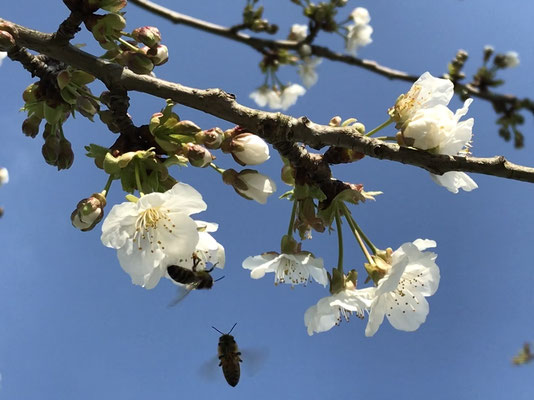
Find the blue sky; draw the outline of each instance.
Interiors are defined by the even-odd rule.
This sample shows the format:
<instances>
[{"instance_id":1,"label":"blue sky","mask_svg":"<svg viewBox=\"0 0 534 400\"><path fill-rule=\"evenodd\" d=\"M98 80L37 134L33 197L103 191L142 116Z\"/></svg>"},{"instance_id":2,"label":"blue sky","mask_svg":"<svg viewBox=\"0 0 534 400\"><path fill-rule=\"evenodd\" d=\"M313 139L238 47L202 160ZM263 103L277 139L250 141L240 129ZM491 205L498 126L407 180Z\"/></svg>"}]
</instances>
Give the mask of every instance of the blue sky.
<instances>
[{"instance_id":1,"label":"blue sky","mask_svg":"<svg viewBox=\"0 0 534 400\"><path fill-rule=\"evenodd\" d=\"M103 187L107 177L84 156L83 146L91 142L109 146L114 140L101 124L78 118L64 126L77 157L73 168L59 173L44 162L41 155L42 137L31 140L19 132L23 120L21 92L33 80L18 66L6 59L0 69L2 145L0 149L0 165L9 168L11 181L0 189L0 203L6 210L0 222L0 372L2 376L0 398L11 399L174 399L178 397L249 399L323 399L343 396L351 398L472 399L533 398L532 367L513 368L509 361L525 340L534 340L534 322L532 318L534 269L531 253L534 215L532 204L534 185L484 176L473 176L480 188L470 193L451 194L433 183L426 172L413 167L369 159L333 170L337 178L364 184L366 189L384 191L375 201L353 208L353 214L368 236L380 247L396 247L419 238L436 239L441 285L430 301L430 315L416 333L397 332L386 321L372 339L364 336L365 322L355 318L325 333L308 337L303 322L304 311L328 292L314 283L304 287L273 286L272 276L254 282L240 264L248 256L278 249L280 236L286 231L291 204L274 196L264 207L236 196L212 171L189 168L173 171L176 177L200 190L209 208L197 217L221 224L215 236L227 250L227 267L215 277L226 276L209 292L194 292L174 309L165 307L175 294L173 285L166 280L150 291L132 285L118 263L115 252L100 245L100 228L84 234L73 229L68 217L78 201ZM374 41L358 55L415 74L441 74L460 47L472 56L465 71L475 72L484 45L490 44L503 53L512 49L520 53L521 65L502 74L508 83L500 90L523 96L533 96L532 3L515 1L349 1L346 12L359 5L369 8ZM239 103L255 106L247 95L264 81L257 67L261 57L245 46L172 24L130 5L126 9L129 30L142 25L157 25L171 51L171 61L155 71L162 78L199 88L220 87L236 95ZM386 111L409 84L389 81L365 71L325 60L319 68L319 82L286 113L326 124L333 115L358 118L370 129L387 119ZM475 118L473 154L477 156L503 155L520 164L533 165L532 117L527 117L524 129L526 148L518 151L498 137L492 106L476 98L467 116ZM236 322L235 338L244 351L243 377L236 389L228 386L219 371L209 380L199 372L215 357L218 338L211 325L225 332ZM0 17L43 31L53 31L68 13L62 2L29 0L1 7ZM244 1L222 2L215 1L177 2L160 1L184 13L224 25L237 24ZM284 36L292 23L306 23L297 6L288 1L274 0L265 3L267 19L279 24ZM147 123L150 115L164 107L164 101L133 93L130 112L137 125ZM337 249L334 235L317 235L305 248L324 258L328 268L336 264ZM174 110L204 128L233 125L179 105ZM363 274L363 257L354 242L346 242L347 268L355 267ZM260 170L278 180L279 195L289 188L279 181L280 160L275 153ZM342 50L341 37L321 35L318 42ZM266 354L255 375L246 354ZM283 80L298 82L296 71L288 67L279 72ZM109 206L125 199L117 186L108 197ZM100 52L86 33L75 40L89 44L88 50ZM235 166L230 158L220 154L217 162L226 169ZM455 109L461 104L456 98L451 107Z\"/></svg>"}]
</instances>

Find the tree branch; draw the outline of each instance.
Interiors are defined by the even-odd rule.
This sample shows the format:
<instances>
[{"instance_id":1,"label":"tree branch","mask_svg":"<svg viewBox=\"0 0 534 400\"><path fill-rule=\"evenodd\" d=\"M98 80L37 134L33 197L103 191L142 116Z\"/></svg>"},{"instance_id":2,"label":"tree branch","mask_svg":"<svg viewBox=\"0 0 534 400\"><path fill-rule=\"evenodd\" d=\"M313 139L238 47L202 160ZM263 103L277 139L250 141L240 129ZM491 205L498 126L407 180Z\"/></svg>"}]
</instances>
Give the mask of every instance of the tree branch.
<instances>
[{"instance_id":1,"label":"tree branch","mask_svg":"<svg viewBox=\"0 0 534 400\"><path fill-rule=\"evenodd\" d=\"M138 75L120 65L100 59L77 48L54 39L54 35L40 32L15 24L18 30L16 41L19 46L26 47L89 73L102 81L109 87L120 88L127 91L136 91L148 94L164 99L170 99L185 106L196 109L241 126L247 130L260 136L272 144L287 142L294 143L301 142L315 149L331 146L351 149L374 158L384 159L417 166L437 174L453 171L471 172L534 183L534 168L517 165L509 162L503 157L483 158L437 155L411 148L403 147L360 135L353 127L334 127L316 124L305 117L297 118L279 113L265 112L244 106L235 101L235 96L218 89L196 89L144 75Z\"/></svg>"},{"instance_id":2,"label":"tree branch","mask_svg":"<svg viewBox=\"0 0 534 400\"><path fill-rule=\"evenodd\" d=\"M181 24L239 42L249 46L262 53L268 48L273 49L284 49L297 51L302 43L285 40L275 40L253 37L216 24L195 18L179 13L148 0L130 0L130 2L150 12L160 16L176 24ZM326 47L310 44L312 54L320 57L350 65L354 65L390 79L414 82L420 77L399 70L384 66L372 60L362 59L349 55L335 52ZM481 90L470 84L462 84L454 81L454 88L456 92L462 95L466 94L470 97L475 97L495 103L513 104L522 103L527 110L534 114L534 102L527 98L521 99L509 94L501 94L485 90Z\"/></svg>"}]
</instances>

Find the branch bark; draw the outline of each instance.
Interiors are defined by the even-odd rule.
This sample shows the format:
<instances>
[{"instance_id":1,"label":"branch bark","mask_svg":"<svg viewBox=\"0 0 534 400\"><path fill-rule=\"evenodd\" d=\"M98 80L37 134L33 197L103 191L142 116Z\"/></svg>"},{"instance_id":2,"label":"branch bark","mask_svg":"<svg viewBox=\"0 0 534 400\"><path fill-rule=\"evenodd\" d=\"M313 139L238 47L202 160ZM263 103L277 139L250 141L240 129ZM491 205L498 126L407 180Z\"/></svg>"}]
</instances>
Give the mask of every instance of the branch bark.
<instances>
[{"instance_id":1,"label":"branch bark","mask_svg":"<svg viewBox=\"0 0 534 400\"><path fill-rule=\"evenodd\" d=\"M18 31L16 39L17 45L26 47L91 74L102 81L109 87L120 88L127 91L137 91L165 99L171 99L175 102L204 112L236 124L274 144L286 141L292 143L301 142L315 149L331 146L348 148L374 158L384 159L420 167L436 174L442 174L449 171L460 171L477 173L534 183L534 168L513 164L501 156L490 158L484 158L438 155L415 149L400 146L360 135L354 128L348 127L339 128L313 123L307 117L296 118L280 113L264 112L241 105L235 100L235 96L218 89L198 89L144 75L138 75L129 70L118 65L98 58L62 41L58 41L53 34L47 34L15 24Z\"/></svg>"}]
</instances>

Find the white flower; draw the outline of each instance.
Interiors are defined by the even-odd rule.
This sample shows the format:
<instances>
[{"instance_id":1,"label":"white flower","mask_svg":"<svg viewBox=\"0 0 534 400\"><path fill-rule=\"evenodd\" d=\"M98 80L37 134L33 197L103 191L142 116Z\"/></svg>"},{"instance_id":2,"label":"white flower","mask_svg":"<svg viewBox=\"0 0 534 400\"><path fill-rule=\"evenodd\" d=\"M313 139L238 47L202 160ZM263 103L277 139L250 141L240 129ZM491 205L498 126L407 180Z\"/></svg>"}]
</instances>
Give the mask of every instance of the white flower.
<instances>
[{"instance_id":1,"label":"white flower","mask_svg":"<svg viewBox=\"0 0 534 400\"><path fill-rule=\"evenodd\" d=\"M196 222L199 239L197 244L193 253L186 257L167 256L161 263L164 272L164 276L179 286L180 284L170 277L166 269L169 265L178 265L183 268L191 269L195 268L195 270L200 271L208 269L207 264L222 269L225 265L225 252L224 247L211 236L210 232L215 232L218 228L218 224L197 220Z\"/></svg>"},{"instance_id":2,"label":"white flower","mask_svg":"<svg viewBox=\"0 0 534 400\"><path fill-rule=\"evenodd\" d=\"M149 289L153 288L166 273L166 264L161 262L165 259L177 259L190 257L195 250L199 240L196 222L188 215L205 210L206 206L200 194L192 187L186 184L178 183L166 193L151 193L143 196L136 202L126 202L114 206L103 223L101 240L105 246L117 249L118 258L121 266L131 277L133 283Z\"/></svg>"},{"instance_id":3,"label":"white flower","mask_svg":"<svg viewBox=\"0 0 534 400\"><path fill-rule=\"evenodd\" d=\"M302 41L307 37L308 33L308 25L295 24L293 25L292 25L288 39L291 40L298 42Z\"/></svg>"},{"instance_id":4,"label":"white flower","mask_svg":"<svg viewBox=\"0 0 534 400\"><path fill-rule=\"evenodd\" d=\"M355 55L358 49L371 43L372 41L371 36L373 32L373 28L369 24L371 19L368 10L362 7L357 7L351 12L350 16L353 20L355 24L347 26L346 47L347 52Z\"/></svg>"},{"instance_id":5,"label":"white flower","mask_svg":"<svg viewBox=\"0 0 534 400\"><path fill-rule=\"evenodd\" d=\"M373 32L373 28L369 25L352 25L348 27L348 31L346 39L346 51L351 54L355 56L359 48L366 46L372 42L371 36Z\"/></svg>"},{"instance_id":6,"label":"white flower","mask_svg":"<svg viewBox=\"0 0 534 400\"><path fill-rule=\"evenodd\" d=\"M475 181L466 174L462 172L454 171L449 171L442 175L438 175L430 173L430 175L434 182L446 188L453 193L458 193L459 189L466 191L470 191L474 189L479 188Z\"/></svg>"},{"instance_id":7,"label":"white flower","mask_svg":"<svg viewBox=\"0 0 534 400\"><path fill-rule=\"evenodd\" d=\"M256 135L248 133L243 133L235 136L232 140L237 150L231 152L232 154L241 165L257 165L266 161L270 158L268 145L263 139Z\"/></svg>"},{"instance_id":8,"label":"white flower","mask_svg":"<svg viewBox=\"0 0 534 400\"><path fill-rule=\"evenodd\" d=\"M315 69L322 61L322 58L316 57L306 57L302 59L302 63L298 67L298 72L305 87L309 88L316 84L318 80L318 75Z\"/></svg>"},{"instance_id":9,"label":"white flower","mask_svg":"<svg viewBox=\"0 0 534 400\"><path fill-rule=\"evenodd\" d=\"M429 72L425 72L412 86L409 91L398 98L394 106L389 110L390 114L397 124L398 128L413 117L417 111L434 107L438 105L447 106L454 95L454 85L450 80L433 77Z\"/></svg>"},{"instance_id":10,"label":"white flower","mask_svg":"<svg viewBox=\"0 0 534 400\"><path fill-rule=\"evenodd\" d=\"M265 85L250 94L250 98L254 100L258 106L263 107L267 104L272 109L278 109L287 110L288 108L296 103L298 97L304 95L306 91L303 87L297 84L293 84L283 88L282 91L274 90Z\"/></svg>"},{"instance_id":11,"label":"white flower","mask_svg":"<svg viewBox=\"0 0 534 400\"><path fill-rule=\"evenodd\" d=\"M370 15L367 9L362 7L357 7L351 12L350 16L353 20L356 25L364 25L369 24L370 20L371 20Z\"/></svg>"},{"instance_id":12,"label":"white flower","mask_svg":"<svg viewBox=\"0 0 534 400\"><path fill-rule=\"evenodd\" d=\"M402 133L403 138L407 144L413 147L434 152L439 154L456 155L467 147L472 137L472 130L474 122L473 118L460 122L459 120L467 113L469 105L472 103L472 99L467 99L462 108L453 113L450 109L443 105L439 105L429 108L423 108L417 111L413 117L406 123Z\"/></svg>"},{"instance_id":13,"label":"white flower","mask_svg":"<svg viewBox=\"0 0 534 400\"><path fill-rule=\"evenodd\" d=\"M429 311L429 305L425 298L434 294L438 288L440 277L439 269L435 262L437 255L431 252L423 252L424 249L435 247L436 243L431 240L418 239L412 243L405 243L392 254L392 264L384 277L380 279L376 288L375 297L370 305L369 318L365 332L365 336L373 336L376 332L386 316L393 327L400 330L409 331L414 331L424 322Z\"/></svg>"},{"instance_id":14,"label":"white flower","mask_svg":"<svg viewBox=\"0 0 534 400\"><path fill-rule=\"evenodd\" d=\"M305 284L312 278L318 283L324 286L328 285L328 279L326 271L324 268L322 258L314 258L309 252L302 252L294 254L274 253L265 253L261 255L249 257L243 261L243 268L251 270L251 278L256 279L262 278L267 272L275 272L275 284L281 283L285 283L293 285L300 284Z\"/></svg>"},{"instance_id":15,"label":"white flower","mask_svg":"<svg viewBox=\"0 0 534 400\"><path fill-rule=\"evenodd\" d=\"M7 52L1 52L0 50L0 66L2 65L3 59L7 57Z\"/></svg>"},{"instance_id":16,"label":"white flower","mask_svg":"<svg viewBox=\"0 0 534 400\"><path fill-rule=\"evenodd\" d=\"M268 86L265 85L260 87L256 90L251 93L249 97L260 107L264 107L268 104L270 108L280 108L281 101L279 93L274 90Z\"/></svg>"},{"instance_id":17,"label":"white flower","mask_svg":"<svg viewBox=\"0 0 534 400\"><path fill-rule=\"evenodd\" d=\"M282 110L286 110L290 107L296 103L298 97L304 95L306 91L305 88L297 84L293 84L284 88L280 96L281 98L281 102L280 107Z\"/></svg>"},{"instance_id":18,"label":"white flower","mask_svg":"<svg viewBox=\"0 0 534 400\"><path fill-rule=\"evenodd\" d=\"M1 186L9 182L9 174L7 168L0 168L0 186Z\"/></svg>"},{"instance_id":19,"label":"white flower","mask_svg":"<svg viewBox=\"0 0 534 400\"><path fill-rule=\"evenodd\" d=\"M505 54L504 55L504 64L506 68L512 68L518 66L520 62L518 53L514 51L510 51Z\"/></svg>"},{"instance_id":20,"label":"white flower","mask_svg":"<svg viewBox=\"0 0 534 400\"><path fill-rule=\"evenodd\" d=\"M470 145L474 120L470 118L464 121L459 121L467 112L472 99L467 99L462 107L454 113L447 107L454 93L453 83L447 79L436 78L426 71L412 86L410 90L398 98L394 106L389 111L390 115L397 123L397 128L401 129L402 144L429 151L438 154L455 155L463 153ZM441 176L431 174L433 180L438 184L445 187L453 193L457 193L459 188L468 191L478 187L474 181L464 173L455 172L451 171Z\"/></svg>"},{"instance_id":21,"label":"white flower","mask_svg":"<svg viewBox=\"0 0 534 400\"><path fill-rule=\"evenodd\" d=\"M358 318L364 318L364 312L370 305L374 296L375 288L366 288L360 290L350 289L346 289L334 295L320 299L316 305L311 307L305 312L304 319L308 334L318 333L330 330L333 326L338 325L341 321L342 316L348 321L350 314L355 313Z\"/></svg>"}]
</instances>

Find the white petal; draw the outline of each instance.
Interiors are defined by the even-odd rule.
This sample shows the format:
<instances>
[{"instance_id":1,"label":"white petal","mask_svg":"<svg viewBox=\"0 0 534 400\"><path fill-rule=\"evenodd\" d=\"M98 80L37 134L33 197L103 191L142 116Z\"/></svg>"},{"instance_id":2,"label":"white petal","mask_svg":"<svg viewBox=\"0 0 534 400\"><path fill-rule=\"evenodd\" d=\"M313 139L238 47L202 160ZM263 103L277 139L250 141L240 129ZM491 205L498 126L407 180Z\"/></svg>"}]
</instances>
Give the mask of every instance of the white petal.
<instances>
[{"instance_id":1,"label":"white petal","mask_svg":"<svg viewBox=\"0 0 534 400\"><path fill-rule=\"evenodd\" d=\"M138 207L136 203L129 202L125 202L120 204L114 205L102 225L102 230L101 241L105 246L117 249L122 247L128 239L134 235L135 231L135 225L138 215Z\"/></svg>"},{"instance_id":2,"label":"white petal","mask_svg":"<svg viewBox=\"0 0 534 400\"><path fill-rule=\"evenodd\" d=\"M317 304L307 309L304 316L304 321L307 328L307 332L310 336L316 333L324 332L329 330L339 322L339 311L338 307L332 308L330 305L331 297L326 297L319 300Z\"/></svg>"},{"instance_id":3,"label":"white petal","mask_svg":"<svg viewBox=\"0 0 534 400\"><path fill-rule=\"evenodd\" d=\"M430 173L431 178L433 179L435 183L446 188L453 193L458 193L460 188L466 191L470 191L479 188L475 181L466 174L462 172L454 171L450 171L441 175L437 175Z\"/></svg>"},{"instance_id":4,"label":"white petal","mask_svg":"<svg viewBox=\"0 0 534 400\"><path fill-rule=\"evenodd\" d=\"M376 295L380 296L388 292L390 292L396 289L398 285L402 275L409 261L408 257L404 253L401 247L392 254L393 259L392 266L390 270L378 283L376 290Z\"/></svg>"},{"instance_id":5,"label":"white petal","mask_svg":"<svg viewBox=\"0 0 534 400\"><path fill-rule=\"evenodd\" d=\"M370 337L375 334L382 323L385 315L386 307L386 303L383 295L375 299L370 308L369 316L367 325L365 331L365 336Z\"/></svg>"},{"instance_id":6,"label":"white petal","mask_svg":"<svg viewBox=\"0 0 534 400\"><path fill-rule=\"evenodd\" d=\"M399 330L408 331L415 331L423 323L424 323L429 312L429 306L424 296L416 292L414 293L407 293L403 296L396 294L390 294L390 296L387 300L386 316L393 327ZM393 301L396 297L397 302Z\"/></svg>"},{"instance_id":7,"label":"white petal","mask_svg":"<svg viewBox=\"0 0 534 400\"><path fill-rule=\"evenodd\" d=\"M166 192L167 198L163 205L174 211L179 211L188 215L200 212L206 210L207 206L199 192L191 186L184 183L176 183L172 189ZM147 194L141 199L148 196Z\"/></svg>"}]
</instances>

